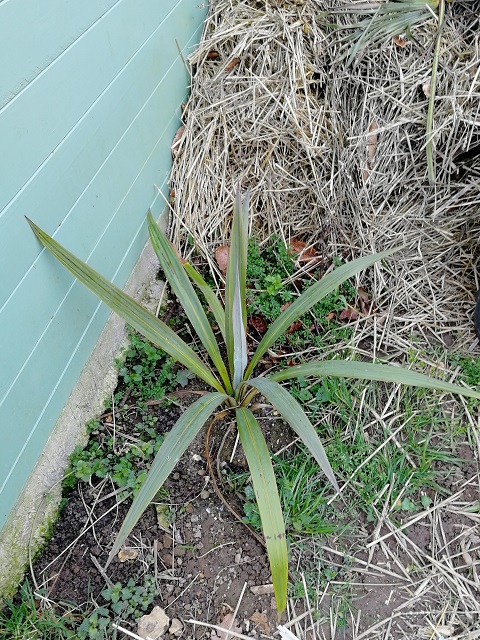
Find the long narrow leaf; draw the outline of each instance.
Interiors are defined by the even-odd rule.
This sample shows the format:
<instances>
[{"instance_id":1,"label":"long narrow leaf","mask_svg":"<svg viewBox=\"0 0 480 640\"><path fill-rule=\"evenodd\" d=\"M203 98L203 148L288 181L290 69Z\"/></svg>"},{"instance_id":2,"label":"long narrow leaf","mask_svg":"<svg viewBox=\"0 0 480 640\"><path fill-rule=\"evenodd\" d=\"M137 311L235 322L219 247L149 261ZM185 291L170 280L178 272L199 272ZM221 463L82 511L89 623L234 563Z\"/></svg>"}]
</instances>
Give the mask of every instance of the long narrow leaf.
<instances>
[{"instance_id":1,"label":"long narrow leaf","mask_svg":"<svg viewBox=\"0 0 480 640\"><path fill-rule=\"evenodd\" d=\"M316 377L331 376L345 378L363 379L388 382L432 389L473 398L480 399L480 392L475 391L455 384L448 383L402 367L383 364L336 360L327 361L313 361L309 363L288 368L268 376L271 380L282 381L294 378L314 376Z\"/></svg>"},{"instance_id":2,"label":"long narrow leaf","mask_svg":"<svg viewBox=\"0 0 480 640\"><path fill-rule=\"evenodd\" d=\"M204 296L213 314L223 337L225 340L225 312L221 303L213 290L194 267L189 262L184 262L183 266L190 279L197 285Z\"/></svg>"},{"instance_id":3,"label":"long narrow leaf","mask_svg":"<svg viewBox=\"0 0 480 640\"><path fill-rule=\"evenodd\" d=\"M276 602L279 614L285 609L286 603L288 579L288 555L285 530L281 506L270 456L261 430L252 412L246 408L237 408L236 412L239 434L251 474L253 486L258 506L269 559Z\"/></svg>"},{"instance_id":4,"label":"long narrow leaf","mask_svg":"<svg viewBox=\"0 0 480 640\"><path fill-rule=\"evenodd\" d=\"M155 221L150 211L147 216L149 232L152 244L165 274L166 278L180 302L196 333L207 351L219 374L228 393L232 392L230 378L205 312L179 257L166 236L161 230Z\"/></svg>"},{"instance_id":5,"label":"long narrow leaf","mask_svg":"<svg viewBox=\"0 0 480 640\"><path fill-rule=\"evenodd\" d=\"M225 293L226 331L226 343L231 375L233 379L234 391L241 382L247 363L246 324L246 270L248 234L247 236L248 197L242 207L239 189L236 195L232 227L231 244L227 268Z\"/></svg>"},{"instance_id":6,"label":"long narrow leaf","mask_svg":"<svg viewBox=\"0 0 480 640\"><path fill-rule=\"evenodd\" d=\"M156 345L162 349L219 392L224 392L223 387L208 367L204 364L190 347L176 335L174 331L132 298L126 294L89 266L63 247L31 221L27 218L32 229L39 240L72 274L129 324Z\"/></svg>"},{"instance_id":7,"label":"long narrow leaf","mask_svg":"<svg viewBox=\"0 0 480 640\"><path fill-rule=\"evenodd\" d=\"M229 397L225 394L213 392L203 396L192 404L182 415L166 437L155 457L150 470L127 514L107 560L107 566L118 551L144 511L155 496L189 445L207 420L222 402Z\"/></svg>"},{"instance_id":8,"label":"long narrow leaf","mask_svg":"<svg viewBox=\"0 0 480 640\"><path fill-rule=\"evenodd\" d=\"M336 289L347 279L380 260L394 253L399 248L395 248L379 253L359 258L339 267L306 290L283 312L269 328L257 348L244 375L245 382L264 353L288 328L295 321L307 312L324 297Z\"/></svg>"},{"instance_id":9,"label":"long narrow leaf","mask_svg":"<svg viewBox=\"0 0 480 640\"><path fill-rule=\"evenodd\" d=\"M248 384L258 389L278 411L307 446L323 471L338 493L339 489L336 479L322 444L312 424L297 401L293 398L289 392L276 382L268 378L262 377L259 377L248 380Z\"/></svg>"}]
</instances>

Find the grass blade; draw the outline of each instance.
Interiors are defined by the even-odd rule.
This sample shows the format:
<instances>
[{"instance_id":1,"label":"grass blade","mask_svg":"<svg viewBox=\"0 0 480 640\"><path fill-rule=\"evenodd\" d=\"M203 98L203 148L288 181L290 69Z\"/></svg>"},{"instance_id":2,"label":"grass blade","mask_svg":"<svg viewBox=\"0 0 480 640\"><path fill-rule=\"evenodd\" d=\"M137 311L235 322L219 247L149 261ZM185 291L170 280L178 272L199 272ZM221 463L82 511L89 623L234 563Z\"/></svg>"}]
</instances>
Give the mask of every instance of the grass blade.
<instances>
[{"instance_id":1,"label":"grass blade","mask_svg":"<svg viewBox=\"0 0 480 640\"><path fill-rule=\"evenodd\" d=\"M282 381L294 378L313 376L317 377L328 376L362 379L395 383L437 390L474 398L480 400L480 393L462 386L442 381L423 374L398 366L382 364L340 360L332 360L330 361L313 361L309 363L288 368L269 376L270 380Z\"/></svg>"},{"instance_id":2,"label":"grass blade","mask_svg":"<svg viewBox=\"0 0 480 640\"><path fill-rule=\"evenodd\" d=\"M182 415L172 429L165 438L153 462L150 470L127 514L107 560L107 566L116 554L144 511L155 496L189 445L202 427L218 406L229 397L225 394L213 392L203 396L192 404Z\"/></svg>"},{"instance_id":3,"label":"grass blade","mask_svg":"<svg viewBox=\"0 0 480 640\"><path fill-rule=\"evenodd\" d=\"M225 340L225 312L221 303L212 289L195 268L189 262L184 262L183 266L190 279L197 285L204 296L210 309L213 314L223 337Z\"/></svg>"},{"instance_id":4,"label":"grass blade","mask_svg":"<svg viewBox=\"0 0 480 640\"><path fill-rule=\"evenodd\" d=\"M276 602L279 614L285 609L286 605L288 578L288 555L283 517L271 460L263 434L252 412L247 408L241 407L236 410L239 434L245 453L252 478L252 482L258 506L269 559Z\"/></svg>"},{"instance_id":5,"label":"grass blade","mask_svg":"<svg viewBox=\"0 0 480 640\"><path fill-rule=\"evenodd\" d=\"M219 392L224 392L223 387L211 371L185 342L176 335L174 331L132 298L110 282L95 270L72 254L27 218L32 229L39 240L48 250L55 257L80 281L129 324L156 345L162 349Z\"/></svg>"},{"instance_id":6,"label":"grass blade","mask_svg":"<svg viewBox=\"0 0 480 640\"><path fill-rule=\"evenodd\" d=\"M233 391L227 370L205 312L180 259L166 236L161 230L155 221L150 211L147 217L149 234L155 251L165 274L166 278L180 302L195 331L205 348L216 368L228 393Z\"/></svg>"},{"instance_id":7,"label":"grass blade","mask_svg":"<svg viewBox=\"0 0 480 640\"><path fill-rule=\"evenodd\" d=\"M278 411L307 446L321 468L338 493L339 489L332 469L322 444L312 424L297 401L293 398L289 392L276 382L268 378L262 377L249 379L248 384L258 389Z\"/></svg>"},{"instance_id":8,"label":"grass blade","mask_svg":"<svg viewBox=\"0 0 480 640\"><path fill-rule=\"evenodd\" d=\"M399 249L398 247L380 253L362 257L341 266L304 291L276 320L269 328L257 348L245 373L244 380L247 381L254 368L267 349L287 330L290 325L307 312L318 302L328 294L336 289L347 279L380 260L392 254Z\"/></svg>"}]
</instances>

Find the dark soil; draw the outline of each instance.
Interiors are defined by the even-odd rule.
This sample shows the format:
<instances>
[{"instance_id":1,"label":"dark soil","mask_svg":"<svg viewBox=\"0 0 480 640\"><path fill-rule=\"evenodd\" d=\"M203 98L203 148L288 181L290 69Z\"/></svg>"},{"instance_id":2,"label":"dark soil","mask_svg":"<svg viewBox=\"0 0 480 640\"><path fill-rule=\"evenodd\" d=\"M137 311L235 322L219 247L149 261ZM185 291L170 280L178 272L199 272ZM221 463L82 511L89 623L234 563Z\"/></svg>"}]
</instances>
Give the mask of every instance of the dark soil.
<instances>
[{"instance_id":1,"label":"dark soil","mask_svg":"<svg viewBox=\"0 0 480 640\"><path fill-rule=\"evenodd\" d=\"M110 483L100 482L89 484L81 482L72 490L49 543L33 568L37 582L44 585L50 600L94 609L94 602L101 606L105 603L100 593L107 586L105 574L112 583L120 582L124 586L132 577L140 585L144 574L156 575L159 588L154 603L165 609L170 618L195 619L216 624L221 623L226 614L234 610L245 585L238 621L248 620L256 612L265 613L261 618L263 632L267 632L278 623L273 593L254 595L249 588L272 583L265 548L225 506L216 494L209 478L205 455L205 432L202 432L186 452L165 485L169 495L170 512L175 514L170 527L159 526L153 504L144 514L128 539L127 546L138 550L137 559L123 563L115 559L103 574L109 551L130 505L130 500L118 504L118 495L109 496L115 488ZM158 419L156 429L160 432L168 432L180 414L181 407L157 407L153 409ZM266 437L278 447L286 437L291 441L290 433L286 434L284 424L272 419L273 428L266 430ZM185 637L205 637L205 629L190 627ZM128 422L116 421L118 432L128 430L130 422L135 422L135 416L131 414ZM181 402L186 406L199 396L184 396ZM233 495L229 500L240 515L242 511ZM240 467L246 463L240 457L237 463ZM213 448L219 444L213 437Z\"/></svg>"}]
</instances>

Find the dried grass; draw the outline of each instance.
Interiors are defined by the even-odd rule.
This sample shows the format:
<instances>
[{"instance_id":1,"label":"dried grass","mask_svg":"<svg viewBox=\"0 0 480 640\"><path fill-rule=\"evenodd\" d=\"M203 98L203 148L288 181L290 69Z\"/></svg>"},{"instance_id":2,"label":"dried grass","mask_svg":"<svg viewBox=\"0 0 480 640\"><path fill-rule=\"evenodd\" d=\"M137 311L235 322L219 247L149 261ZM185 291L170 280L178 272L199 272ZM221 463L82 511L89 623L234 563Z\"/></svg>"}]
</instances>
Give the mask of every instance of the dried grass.
<instances>
[{"instance_id":1,"label":"dried grass","mask_svg":"<svg viewBox=\"0 0 480 640\"><path fill-rule=\"evenodd\" d=\"M404 352L414 333L421 342L436 342L460 350L473 340L472 309L477 286L478 238L480 227L480 155L473 149L480 144L480 84L479 21L474 2L457 2L448 7L440 54L434 127L436 186L428 186L425 148L428 90L436 32L434 17L413 31L413 38L402 47L392 42L367 46L351 68L345 62L349 30L332 28L332 24L351 26L361 18L341 12L330 14L329 9L348 9L348 4L315 0L275 2L241 2L213 0L200 45L189 59L192 71L192 92L184 115L185 129L178 145L170 182L175 198L172 233L176 240L190 234L202 250L211 255L213 246L227 239L236 184L251 188L251 222L260 240L276 234L286 240L293 235L314 243L322 254L352 257L398 245L407 247L389 264L360 277L376 295L377 318L358 323L358 338L370 338L377 349L389 353Z\"/></svg>"},{"instance_id":2,"label":"dried grass","mask_svg":"<svg viewBox=\"0 0 480 640\"><path fill-rule=\"evenodd\" d=\"M357 320L355 343L357 350L402 360L406 353L434 346L479 356L472 321L475 291L479 288L480 176L480 24L478 1L460 0L448 5L441 41L435 103L433 138L436 184L429 186L425 148L428 95L436 33L435 16L412 29L412 37L372 44L362 50L352 66L346 67L350 33L364 16L350 13L363 7L357 2L306 0L264 1L212 0L201 43L189 59L192 72L192 92L183 115L185 129L179 142L170 181L174 196L171 233L175 241L185 243L189 235L207 256L228 238L235 185L251 189L251 225L260 242L275 234L287 240L293 235L314 244L321 255L349 258L395 246L404 246L392 260L361 275L358 282L370 291L375 301L375 315ZM351 637L356 640L400 638L480 638L480 597L476 563L478 555L478 501L471 494L479 489L478 473L452 496L415 516L415 526L423 526L430 546L420 549L409 536L410 525L401 530L389 519L387 488L378 512L378 533L363 556L361 543L348 557L358 557L351 572L378 578L386 595L393 589L399 598L385 618L367 625L360 615L350 620ZM339 626L338 604L332 599L326 626L301 615L293 628L299 638L344 637ZM475 451L479 452L476 417L469 416L476 440ZM289 602L290 620L296 618L295 602ZM330 548L330 559L344 552ZM317 607L327 593L319 589ZM327 551L319 548L319 564ZM461 527L452 534L455 518Z\"/></svg>"}]
</instances>

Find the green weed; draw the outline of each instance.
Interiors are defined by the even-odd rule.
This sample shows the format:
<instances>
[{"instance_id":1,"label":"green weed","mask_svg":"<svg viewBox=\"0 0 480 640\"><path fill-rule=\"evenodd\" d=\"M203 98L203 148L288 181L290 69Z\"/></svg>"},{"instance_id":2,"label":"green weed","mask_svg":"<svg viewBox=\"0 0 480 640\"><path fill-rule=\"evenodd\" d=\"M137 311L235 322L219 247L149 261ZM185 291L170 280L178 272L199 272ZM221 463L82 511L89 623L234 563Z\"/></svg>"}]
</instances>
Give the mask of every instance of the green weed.
<instances>
[{"instance_id":1,"label":"green weed","mask_svg":"<svg viewBox=\"0 0 480 640\"><path fill-rule=\"evenodd\" d=\"M43 607L34 595L28 582L26 580L21 587L18 596L13 600L9 600L4 603L4 608L0 610L0 638L7 640L73 640L77 637L73 630L74 620L70 614L60 616L47 607Z\"/></svg>"}]
</instances>

